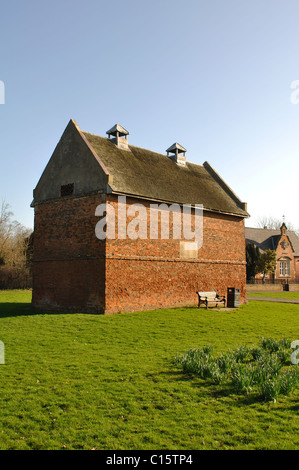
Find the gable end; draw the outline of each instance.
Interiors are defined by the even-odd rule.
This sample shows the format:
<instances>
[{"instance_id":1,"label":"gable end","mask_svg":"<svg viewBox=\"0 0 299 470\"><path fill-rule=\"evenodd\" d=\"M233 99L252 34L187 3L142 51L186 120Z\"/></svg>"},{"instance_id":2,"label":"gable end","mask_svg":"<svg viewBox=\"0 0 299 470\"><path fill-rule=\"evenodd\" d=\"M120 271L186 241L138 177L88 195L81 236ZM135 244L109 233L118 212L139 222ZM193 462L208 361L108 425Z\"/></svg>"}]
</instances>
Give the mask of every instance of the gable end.
<instances>
[{"instance_id":1,"label":"gable end","mask_svg":"<svg viewBox=\"0 0 299 470\"><path fill-rule=\"evenodd\" d=\"M75 197L91 193L106 191L109 178L108 172L92 148L90 144L80 130L75 121L71 120L65 130L41 176L33 193L34 198L31 207L43 202L65 196Z\"/></svg>"}]
</instances>

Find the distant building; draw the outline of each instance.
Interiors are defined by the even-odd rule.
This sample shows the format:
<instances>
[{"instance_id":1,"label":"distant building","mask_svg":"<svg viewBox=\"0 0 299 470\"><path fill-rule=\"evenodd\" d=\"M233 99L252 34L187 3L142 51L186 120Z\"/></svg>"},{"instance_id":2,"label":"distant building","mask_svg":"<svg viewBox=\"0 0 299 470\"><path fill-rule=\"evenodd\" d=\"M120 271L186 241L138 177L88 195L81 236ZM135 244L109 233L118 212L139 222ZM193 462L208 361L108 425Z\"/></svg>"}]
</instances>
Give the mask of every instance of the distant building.
<instances>
[{"instance_id":1,"label":"distant building","mask_svg":"<svg viewBox=\"0 0 299 470\"><path fill-rule=\"evenodd\" d=\"M35 189L32 205L34 209L33 306L43 310L110 313L193 305L197 304L196 292L214 289L221 295L226 295L228 286L239 288L241 303L246 300L246 274L244 218L249 217L245 206L207 162L202 165L186 162L186 149L177 143L169 147L164 154L129 145L128 140L129 132L118 124L107 131L108 138L82 131L74 120L70 120ZM154 237L139 237L131 240L120 235L119 197L126 197L125 208L127 212L136 202L149 213L153 204L176 204L179 208L186 204L191 205L193 223L196 205L203 205L203 246L191 245L184 237L163 239L160 228ZM96 236L95 229L101 219L97 207L104 204L112 210L116 227L115 236L100 239ZM145 235L150 230L146 226Z\"/></svg>"},{"instance_id":2,"label":"distant building","mask_svg":"<svg viewBox=\"0 0 299 470\"><path fill-rule=\"evenodd\" d=\"M269 249L276 251L276 257L277 261L276 265L276 269L274 273L267 276L266 279L271 282L279 282L283 283L288 282L299 282L299 237L292 231L288 231L284 222L278 231L276 230L264 228L245 228L246 243L252 243L262 251ZM262 278L262 274L257 274L256 279L258 280Z\"/></svg>"}]
</instances>

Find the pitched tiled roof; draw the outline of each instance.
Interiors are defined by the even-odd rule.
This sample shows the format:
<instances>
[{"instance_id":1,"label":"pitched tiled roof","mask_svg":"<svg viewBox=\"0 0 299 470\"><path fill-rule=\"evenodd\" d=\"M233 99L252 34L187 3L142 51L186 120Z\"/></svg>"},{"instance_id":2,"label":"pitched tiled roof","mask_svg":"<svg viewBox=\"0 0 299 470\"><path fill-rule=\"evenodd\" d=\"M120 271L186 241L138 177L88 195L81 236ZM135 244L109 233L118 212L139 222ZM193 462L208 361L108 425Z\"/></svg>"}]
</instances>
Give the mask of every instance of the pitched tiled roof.
<instances>
[{"instance_id":1,"label":"pitched tiled roof","mask_svg":"<svg viewBox=\"0 0 299 470\"><path fill-rule=\"evenodd\" d=\"M246 210L246 204L239 199L207 162L200 165L184 161L184 165L178 163L166 155L128 144L128 140L120 138L119 134L123 133L127 138L128 132L124 128L115 126L107 133L118 134L115 139L100 136L82 131L74 120L70 120L35 188L32 206L61 197L61 188L65 185L73 184L73 197L102 192L110 192L159 202L198 205L203 205L204 210L234 215L242 218L250 216Z\"/></svg>"},{"instance_id":2,"label":"pitched tiled roof","mask_svg":"<svg viewBox=\"0 0 299 470\"><path fill-rule=\"evenodd\" d=\"M81 131L81 132L108 172L113 178L109 184L113 192L142 197L165 202L184 204L203 204L204 209L241 216L248 217L246 207L216 173L206 161L203 165L186 162L186 166L178 165L167 156L153 151L130 145L126 151L118 147L110 140L90 133Z\"/></svg>"},{"instance_id":3,"label":"pitched tiled roof","mask_svg":"<svg viewBox=\"0 0 299 470\"><path fill-rule=\"evenodd\" d=\"M257 228L253 228L245 227L245 238L248 243L253 243L257 246L263 251L268 250L266 249L276 250L279 241L281 237L281 233L280 230L268 229ZM287 231L287 236L288 236L294 250L294 255L299 257L299 239L295 232L291 231Z\"/></svg>"}]
</instances>

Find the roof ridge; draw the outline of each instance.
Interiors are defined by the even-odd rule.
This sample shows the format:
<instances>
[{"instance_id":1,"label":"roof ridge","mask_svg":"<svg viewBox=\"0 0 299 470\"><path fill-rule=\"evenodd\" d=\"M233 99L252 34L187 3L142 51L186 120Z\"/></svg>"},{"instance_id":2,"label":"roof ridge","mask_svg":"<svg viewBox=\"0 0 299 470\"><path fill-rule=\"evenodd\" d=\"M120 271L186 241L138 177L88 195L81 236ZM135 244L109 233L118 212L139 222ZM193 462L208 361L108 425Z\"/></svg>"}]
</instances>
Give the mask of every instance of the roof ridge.
<instances>
[{"instance_id":1,"label":"roof ridge","mask_svg":"<svg viewBox=\"0 0 299 470\"><path fill-rule=\"evenodd\" d=\"M138 149L147 151L169 159L165 153L160 152L136 145L132 144L128 144L129 149L131 147ZM106 141L108 141L110 140L106 137L96 134L86 131L80 130L85 134L89 134L95 137L98 137ZM193 162L186 160L186 163L193 165L199 166L200 167L204 167L204 165L202 164Z\"/></svg>"},{"instance_id":2,"label":"roof ridge","mask_svg":"<svg viewBox=\"0 0 299 470\"><path fill-rule=\"evenodd\" d=\"M82 134L89 142L107 168L109 174L114 175L113 184L113 192L133 194L158 200L175 200L179 203L202 204L205 209L245 218L249 216L246 206L207 162L200 164L187 161L185 167L178 166L164 153L136 145L127 144L129 152L125 152L112 144L110 139L105 136L82 130ZM128 153L132 153L135 157L131 159ZM122 155L122 159L117 157Z\"/></svg>"}]
</instances>

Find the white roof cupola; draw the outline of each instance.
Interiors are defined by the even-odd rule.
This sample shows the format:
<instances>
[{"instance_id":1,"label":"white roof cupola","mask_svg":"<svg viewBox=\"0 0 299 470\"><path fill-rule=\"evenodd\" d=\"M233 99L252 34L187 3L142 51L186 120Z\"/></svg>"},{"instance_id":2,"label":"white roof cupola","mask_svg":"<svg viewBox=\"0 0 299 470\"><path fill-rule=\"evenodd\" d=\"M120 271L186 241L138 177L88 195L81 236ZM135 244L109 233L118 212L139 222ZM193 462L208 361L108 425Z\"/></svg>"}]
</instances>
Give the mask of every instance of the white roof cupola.
<instances>
[{"instance_id":1,"label":"white roof cupola","mask_svg":"<svg viewBox=\"0 0 299 470\"><path fill-rule=\"evenodd\" d=\"M108 133L108 139L111 139L112 142L116 144L116 146L120 148L121 149L128 150L128 138L129 132L119 124L115 124L111 129L106 132L107 135ZM111 136L113 136L112 140Z\"/></svg>"},{"instance_id":2,"label":"white roof cupola","mask_svg":"<svg viewBox=\"0 0 299 470\"><path fill-rule=\"evenodd\" d=\"M179 144L178 143L174 143L173 145L169 147L166 151L167 152L167 156L178 164L184 166L186 165L186 159L185 154L187 150ZM170 153L171 155L168 154Z\"/></svg>"}]
</instances>

